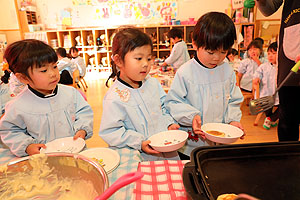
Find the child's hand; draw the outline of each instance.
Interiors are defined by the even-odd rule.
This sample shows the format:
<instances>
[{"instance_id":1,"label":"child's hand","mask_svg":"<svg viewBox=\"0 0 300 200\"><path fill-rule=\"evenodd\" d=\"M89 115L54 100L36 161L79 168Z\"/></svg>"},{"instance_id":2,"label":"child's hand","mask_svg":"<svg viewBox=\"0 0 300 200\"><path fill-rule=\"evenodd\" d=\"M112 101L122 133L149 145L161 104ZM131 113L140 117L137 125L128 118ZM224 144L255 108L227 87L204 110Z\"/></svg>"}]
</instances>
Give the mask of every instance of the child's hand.
<instances>
[{"instance_id":1,"label":"child's hand","mask_svg":"<svg viewBox=\"0 0 300 200\"><path fill-rule=\"evenodd\" d=\"M177 130L181 127L177 124L171 124L168 128L168 130Z\"/></svg>"},{"instance_id":2,"label":"child's hand","mask_svg":"<svg viewBox=\"0 0 300 200\"><path fill-rule=\"evenodd\" d=\"M202 122L201 121L201 117L199 115L195 115L195 116L192 122L192 127L193 131L195 134L199 134L203 139L205 139L205 135L203 131L201 130L201 126Z\"/></svg>"},{"instance_id":3,"label":"child's hand","mask_svg":"<svg viewBox=\"0 0 300 200\"><path fill-rule=\"evenodd\" d=\"M296 62L300 61L300 54L296 56Z\"/></svg>"},{"instance_id":4,"label":"child's hand","mask_svg":"<svg viewBox=\"0 0 300 200\"><path fill-rule=\"evenodd\" d=\"M246 135L244 131L244 129L241 123L239 122L233 121L229 123L229 124L241 129L244 133L240 138L240 139L244 139L245 135Z\"/></svg>"},{"instance_id":5,"label":"child's hand","mask_svg":"<svg viewBox=\"0 0 300 200\"><path fill-rule=\"evenodd\" d=\"M42 148L46 149L46 145L44 144L37 144L33 143L33 144L28 145L25 151L26 151L27 154L31 156L31 155L38 154L40 153L40 149Z\"/></svg>"},{"instance_id":6,"label":"child's hand","mask_svg":"<svg viewBox=\"0 0 300 200\"><path fill-rule=\"evenodd\" d=\"M79 130L79 132L78 130L73 138L75 140L80 137L83 139L85 139L86 133L86 131L84 130Z\"/></svg>"},{"instance_id":7,"label":"child's hand","mask_svg":"<svg viewBox=\"0 0 300 200\"><path fill-rule=\"evenodd\" d=\"M259 59L259 54L253 53L251 57L258 65L258 67L261 63Z\"/></svg>"},{"instance_id":8,"label":"child's hand","mask_svg":"<svg viewBox=\"0 0 300 200\"><path fill-rule=\"evenodd\" d=\"M161 153L157 151L152 148L149 144L151 141L149 140L145 140L147 141L143 141L141 147L144 152L148 154L156 154Z\"/></svg>"}]
</instances>

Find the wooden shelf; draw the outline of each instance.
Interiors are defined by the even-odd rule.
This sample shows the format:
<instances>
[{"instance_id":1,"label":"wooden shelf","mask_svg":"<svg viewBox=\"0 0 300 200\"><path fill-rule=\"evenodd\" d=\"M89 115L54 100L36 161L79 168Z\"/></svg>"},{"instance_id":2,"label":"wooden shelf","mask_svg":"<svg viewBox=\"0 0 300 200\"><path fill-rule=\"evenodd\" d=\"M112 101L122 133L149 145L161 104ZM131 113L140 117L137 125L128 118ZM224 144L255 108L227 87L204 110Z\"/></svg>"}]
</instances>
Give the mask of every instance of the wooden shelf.
<instances>
[{"instance_id":1,"label":"wooden shelf","mask_svg":"<svg viewBox=\"0 0 300 200\"><path fill-rule=\"evenodd\" d=\"M74 29L50 31L46 31L47 36L48 44L55 44L56 40L59 46L52 46L53 48L62 47L68 49L71 47L65 45L66 43L72 46L76 46L79 50L80 55L83 57L87 66L92 66L93 70L102 71L107 71L110 66L112 52L111 50L112 48L111 43L116 30L119 28L92 28L90 29L86 28L84 29ZM149 25L151 26L135 27L152 36L154 41L153 48L153 55L158 58L167 57L171 53L172 47L170 43L168 47L160 48L164 45L166 45L164 40L167 33L170 29L174 28L178 28L182 30L184 34L183 38L190 46L192 41L191 34L194 28L194 25L158 25L160 26ZM189 52L194 49L189 48ZM103 66L103 62L105 62L106 66ZM103 50L99 49L103 48Z\"/></svg>"}]
</instances>

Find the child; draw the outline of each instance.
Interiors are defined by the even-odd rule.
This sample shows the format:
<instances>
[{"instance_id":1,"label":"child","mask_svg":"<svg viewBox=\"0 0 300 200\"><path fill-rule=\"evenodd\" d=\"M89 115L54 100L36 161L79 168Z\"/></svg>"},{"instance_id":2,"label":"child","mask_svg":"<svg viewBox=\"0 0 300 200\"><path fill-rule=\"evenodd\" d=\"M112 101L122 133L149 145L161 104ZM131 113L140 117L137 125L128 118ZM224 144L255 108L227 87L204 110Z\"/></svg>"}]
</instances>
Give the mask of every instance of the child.
<instances>
[{"instance_id":1,"label":"child","mask_svg":"<svg viewBox=\"0 0 300 200\"><path fill-rule=\"evenodd\" d=\"M260 59L259 58L263 51L262 48L260 41L254 40L248 45L247 49L248 57L240 62L240 66L238 68L237 78L238 80L238 86L242 89L248 92L252 92L252 84L253 76L256 70L261 63Z\"/></svg>"},{"instance_id":2,"label":"child","mask_svg":"<svg viewBox=\"0 0 300 200\"><path fill-rule=\"evenodd\" d=\"M238 51L236 49L232 48L228 50L226 57L224 60L224 62L230 63L228 64L233 67L234 71L237 71L238 67L240 63L240 60L238 56Z\"/></svg>"},{"instance_id":3,"label":"child","mask_svg":"<svg viewBox=\"0 0 300 200\"><path fill-rule=\"evenodd\" d=\"M268 62L261 64L257 69L254 75L253 84L254 85L260 84L260 94L259 92L260 97L271 96L275 93L276 88L277 74L277 42L270 44L267 51L268 55ZM266 117L264 121L263 127L268 130L269 130L271 126L274 127L278 124L276 122L279 117L279 109L276 109L273 114L273 108L269 109L270 110L265 111ZM278 96L276 94L275 105L278 105L279 101Z\"/></svg>"},{"instance_id":4,"label":"child","mask_svg":"<svg viewBox=\"0 0 300 200\"><path fill-rule=\"evenodd\" d=\"M219 123L227 123L240 128L243 130L240 120L242 114L240 108L240 103L244 100L240 90L236 85L236 77L232 68L227 63L223 62L226 56L227 52L233 44L236 38L235 27L232 21L226 14L217 12L210 12L200 17L194 29L193 40L194 49L196 49L195 57L183 65L177 72L173 81L165 102L167 108L172 116L181 126L185 126L189 131L189 137L187 143L180 151L180 155L182 159L188 159L191 152L194 148L212 143L205 140L204 135L200 128L202 124L214 122Z\"/></svg>"},{"instance_id":5,"label":"child","mask_svg":"<svg viewBox=\"0 0 300 200\"><path fill-rule=\"evenodd\" d=\"M71 61L73 65L77 67L80 73L80 77L84 77L86 73L86 66L84 60L80 55L79 57L79 50L75 47L71 47L69 51L70 56L71 54L72 59Z\"/></svg>"},{"instance_id":6,"label":"child","mask_svg":"<svg viewBox=\"0 0 300 200\"><path fill-rule=\"evenodd\" d=\"M119 148L128 147L139 150L144 160L178 159L177 152L164 153L160 153L154 150L150 147L148 138L152 135L160 132L180 128L174 122L173 118L168 114L163 103L166 95L163 89L157 79L147 76L153 63L152 56L152 52L153 48L151 39L148 35L135 28L125 28L116 33L112 45L112 62L113 72L117 72L109 77L112 78L117 77L117 78L106 94L103 101L103 112L99 134L110 146L114 146Z\"/></svg>"},{"instance_id":7,"label":"child","mask_svg":"<svg viewBox=\"0 0 300 200\"><path fill-rule=\"evenodd\" d=\"M183 32L179 29L173 28L168 32L168 36L171 40L171 41L174 45L172 48L171 54L170 55L165 61L162 65L162 67L166 67L168 65L172 65L175 71L183 64L189 60L190 60L190 57L188 52L186 43L183 40Z\"/></svg>"},{"instance_id":8,"label":"child","mask_svg":"<svg viewBox=\"0 0 300 200\"><path fill-rule=\"evenodd\" d=\"M267 53L264 51L263 50L259 58L261 62L262 63L267 62ZM262 38L258 37L254 38L254 40L258 41L262 47L263 49L264 44L264 40ZM248 52L246 51L243 56L243 60L244 59L248 58Z\"/></svg>"},{"instance_id":9,"label":"child","mask_svg":"<svg viewBox=\"0 0 300 200\"><path fill-rule=\"evenodd\" d=\"M8 83L9 82L10 72L6 69L3 66L3 69L2 69L4 72L3 76L1 76L0 87L0 118L4 113L5 109L4 109L7 102L9 102L12 98L14 96L10 91Z\"/></svg>"},{"instance_id":10,"label":"child","mask_svg":"<svg viewBox=\"0 0 300 200\"><path fill-rule=\"evenodd\" d=\"M59 83L63 84L67 84L68 85L73 84L73 77L72 79L74 68L73 64L71 61L67 56L66 50L63 48L61 47L57 49L56 52L58 59L57 67L58 67L60 74L60 79Z\"/></svg>"},{"instance_id":11,"label":"child","mask_svg":"<svg viewBox=\"0 0 300 200\"><path fill-rule=\"evenodd\" d=\"M38 40L29 39L15 42L8 46L4 54L10 69L20 81L27 85L21 93L8 103L5 108L5 113L0 122L0 133L1 139L10 149L12 153L19 157L36 154L40 153L40 148L47 148L44 144L58 138L73 136L75 140L79 137L86 139L91 137L93 133L93 112L91 108L78 91L72 87L58 84L59 78L59 71L57 67L57 56L54 50L48 45Z\"/></svg>"}]
</instances>

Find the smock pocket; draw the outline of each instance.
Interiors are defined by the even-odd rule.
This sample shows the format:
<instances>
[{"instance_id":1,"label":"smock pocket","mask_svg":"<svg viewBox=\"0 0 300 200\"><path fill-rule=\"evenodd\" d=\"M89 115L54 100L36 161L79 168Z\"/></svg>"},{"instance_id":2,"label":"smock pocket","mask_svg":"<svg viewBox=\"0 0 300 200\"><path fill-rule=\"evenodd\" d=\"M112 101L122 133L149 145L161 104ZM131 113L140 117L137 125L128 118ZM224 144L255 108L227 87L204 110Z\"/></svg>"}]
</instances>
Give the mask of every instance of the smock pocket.
<instances>
[{"instance_id":1,"label":"smock pocket","mask_svg":"<svg viewBox=\"0 0 300 200\"><path fill-rule=\"evenodd\" d=\"M283 46L283 51L286 57L291 60L295 61L296 60L296 56L300 54L300 24L298 24L291 26L287 27L284 29Z\"/></svg>"}]
</instances>

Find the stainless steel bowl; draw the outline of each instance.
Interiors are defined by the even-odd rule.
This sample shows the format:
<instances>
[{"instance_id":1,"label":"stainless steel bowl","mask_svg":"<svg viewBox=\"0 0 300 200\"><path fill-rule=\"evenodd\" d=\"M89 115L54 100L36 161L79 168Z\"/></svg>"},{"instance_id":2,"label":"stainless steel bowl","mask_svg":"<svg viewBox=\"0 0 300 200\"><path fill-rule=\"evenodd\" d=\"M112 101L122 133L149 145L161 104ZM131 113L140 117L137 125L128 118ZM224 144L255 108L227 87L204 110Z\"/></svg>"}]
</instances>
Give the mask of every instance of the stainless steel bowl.
<instances>
[{"instance_id":1,"label":"stainless steel bowl","mask_svg":"<svg viewBox=\"0 0 300 200\"><path fill-rule=\"evenodd\" d=\"M48 153L46 162L48 167L53 168L52 174L53 173L57 174L58 177L67 178L74 178L82 180L91 181L97 194L100 195L108 188L109 184L107 175L104 169L98 164L94 161L84 156L78 154L64 153ZM7 166L8 167L6 172L0 172L0 179L5 177L5 178L15 174L19 172L26 172L32 170L32 166L29 162L29 156L27 157L21 158L8 163ZM1 189L0 191L0 197L1 195Z\"/></svg>"}]
</instances>

